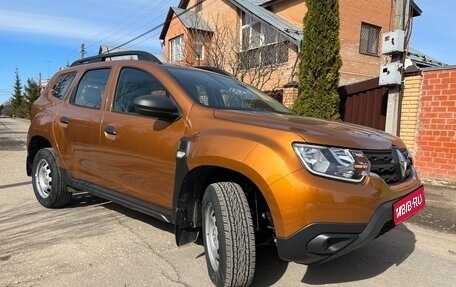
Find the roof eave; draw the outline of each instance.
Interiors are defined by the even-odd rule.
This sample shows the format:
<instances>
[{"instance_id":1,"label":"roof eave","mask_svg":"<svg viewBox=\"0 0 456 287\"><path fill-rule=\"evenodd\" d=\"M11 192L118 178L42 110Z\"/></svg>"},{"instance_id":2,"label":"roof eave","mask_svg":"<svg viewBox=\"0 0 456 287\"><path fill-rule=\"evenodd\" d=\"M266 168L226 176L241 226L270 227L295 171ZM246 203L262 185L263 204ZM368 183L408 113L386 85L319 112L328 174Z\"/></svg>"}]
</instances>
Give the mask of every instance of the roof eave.
<instances>
[{"instance_id":1,"label":"roof eave","mask_svg":"<svg viewBox=\"0 0 456 287\"><path fill-rule=\"evenodd\" d=\"M159 38L160 40L164 40L166 36L168 30L172 19L172 16L174 12L172 9L172 7L170 7L165 21L161 32Z\"/></svg>"},{"instance_id":2,"label":"roof eave","mask_svg":"<svg viewBox=\"0 0 456 287\"><path fill-rule=\"evenodd\" d=\"M230 0L231 3L240 9L245 12L247 12L253 15L259 19L263 22L276 28L277 32L278 31L287 38L298 46L298 50L299 49L302 39L302 37L294 37L285 30L294 30L298 31L300 30L293 28L296 27L292 24L283 19L282 20L288 24L286 25L293 29L290 29L286 28L283 30L275 26L260 16L258 15L253 11L249 10L249 8L245 6L241 3L239 3L239 1L234 0ZM260 6L257 7L264 9L269 12L271 12Z\"/></svg>"},{"instance_id":3,"label":"roof eave","mask_svg":"<svg viewBox=\"0 0 456 287\"><path fill-rule=\"evenodd\" d=\"M412 16L414 17L421 16L422 12L421 8L413 1L412 4Z\"/></svg>"}]
</instances>

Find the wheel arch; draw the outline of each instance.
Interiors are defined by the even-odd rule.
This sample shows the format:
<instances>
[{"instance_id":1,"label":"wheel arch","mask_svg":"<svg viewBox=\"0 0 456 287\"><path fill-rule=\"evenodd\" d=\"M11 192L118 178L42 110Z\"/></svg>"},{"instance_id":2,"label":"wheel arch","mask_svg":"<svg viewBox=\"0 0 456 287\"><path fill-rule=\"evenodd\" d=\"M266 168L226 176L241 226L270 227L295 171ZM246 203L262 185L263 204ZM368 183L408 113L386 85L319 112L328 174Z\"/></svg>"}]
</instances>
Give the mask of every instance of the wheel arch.
<instances>
[{"instance_id":1,"label":"wheel arch","mask_svg":"<svg viewBox=\"0 0 456 287\"><path fill-rule=\"evenodd\" d=\"M26 171L28 176L31 176L32 171L32 167L33 161L36 155L40 149L47 148L52 148L52 145L49 140L48 141L45 137L38 135L34 135L30 140L28 144L27 149L28 153L26 163Z\"/></svg>"},{"instance_id":2,"label":"wheel arch","mask_svg":"<svg viewBox=\"0 0 456 287\"><path fill-rule=\"evenodd\" d=\"M264 214L270 214L270 208L264 195L258 186L250 178L238 171L223 167L206 165L207 166L199 166L187 172L184 177L180 188L175 192L173 214L173 220L175 227L176 242L178 246L193 242L197 239L199 231L201 227L201 206L203 197L206 187L212 183L219 182L233 182L240 185L247 197L252 214L255 230L259 232L263 228L265 224L270 223L273 227L272 217L265 217Z\"/></svg>"}]
</instances>

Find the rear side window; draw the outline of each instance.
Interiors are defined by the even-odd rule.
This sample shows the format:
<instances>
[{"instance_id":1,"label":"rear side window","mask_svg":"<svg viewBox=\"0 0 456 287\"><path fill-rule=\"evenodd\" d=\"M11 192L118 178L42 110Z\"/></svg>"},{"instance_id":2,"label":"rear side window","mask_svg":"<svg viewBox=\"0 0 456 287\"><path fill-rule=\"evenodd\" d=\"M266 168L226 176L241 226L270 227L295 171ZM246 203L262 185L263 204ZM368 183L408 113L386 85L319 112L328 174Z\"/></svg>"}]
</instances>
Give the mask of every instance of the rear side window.
<instances>
[{"instance_id":1,"label":"rear side window","mask_svg":"<svg viewBox=\"0 0 456 287\"><path fill-rule=\"evenodd\" d=\"M125 68L121 70L114 100L113 111L125 113L135 113L135 111L133 103L136 97L146 95L167 96L168 94L164 87L155 77L148 73L141 70L130 68Z\"/></svg>"},{"instance_id":2,"label":"rear side window","mask_svg":"<svg viewBox=\"0 0 456 287\"><path fill-rule=\"evenodd\" d=\"M81 79L78 85L76 92L72 101L73 104L80 106L98 109L101 107L102 100L104 95L105 88L110 74L110 69L99 69L95 70L91 70L85 73Z\"/></svg>"},{"instance_id":3,"label":"rear side window","mask_svg":"<svg viewBox=\"0 0 456 287\"><path fill-rule=\"evenodd\" d=\"M57 98L63 100L67 92L69 87L73 81L75 77L76 73L74 72L75 73L70 73L61 75L53 87L51 91L52 95Z\"/></svg>"}]
</instances>

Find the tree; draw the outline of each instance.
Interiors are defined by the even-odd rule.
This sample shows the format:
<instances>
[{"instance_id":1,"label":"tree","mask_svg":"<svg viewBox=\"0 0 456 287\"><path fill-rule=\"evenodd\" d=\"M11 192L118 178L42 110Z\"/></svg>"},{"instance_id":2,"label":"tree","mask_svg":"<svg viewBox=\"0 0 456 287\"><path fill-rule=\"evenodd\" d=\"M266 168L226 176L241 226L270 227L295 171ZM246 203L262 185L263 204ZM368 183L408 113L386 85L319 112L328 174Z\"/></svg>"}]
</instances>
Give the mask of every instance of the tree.
<instances>
[{"instance_id":1,"label":"tree","mask_svg":"<svg viewBox=\"0 0 456 287\"><path fill-rule=\"evenodd\" d=\"M339 120L339 106L340 102L337 90L339 82L339 71L342 65L340 56L339 27L340 23L339 16L339 5L338 0L328 0L324 1L316 0L305 0L308 11L304 18L304 38L302 42L300 71L299 95L294 105L293 109L297 114L333 120Z\"/></svg>"},{"instance_id":2,"label":"tree","mask_svg":"<svg viewBox=\"0 0 456 287\"><path fill-rule=\"evenodd\" d=\"M24 98L26 107L27 115L28 116L30 116L30 113L31 107L34 101L40 96L41 88L39 84L34 80L30 78L29 78L25 87L24 88Z\"/></svg>"},{"instance_id":3,"label":"tree","mask_svg":"<svg viewBox=\"0 0 456 287\"><path fill-rule=\"evenodd\" d=\"M0 113L1 115L10 117L12 116L11 101L8 101L2 105L2 111Z\"/></svg>"},{"instance_id":4,"label":"tree","mask_svg":"<svg viewBox=\"0 0 456 287\"><path fill-rule=\"evenodd\" d=\"M21 80L20 80L18 68L16 68L15 71L15 80L13 93L11 99L11 112L13 117L18 117L25 118L27 115L27 110L26 101L22 93L22 91Z\"/></svg>"}]
</instances>

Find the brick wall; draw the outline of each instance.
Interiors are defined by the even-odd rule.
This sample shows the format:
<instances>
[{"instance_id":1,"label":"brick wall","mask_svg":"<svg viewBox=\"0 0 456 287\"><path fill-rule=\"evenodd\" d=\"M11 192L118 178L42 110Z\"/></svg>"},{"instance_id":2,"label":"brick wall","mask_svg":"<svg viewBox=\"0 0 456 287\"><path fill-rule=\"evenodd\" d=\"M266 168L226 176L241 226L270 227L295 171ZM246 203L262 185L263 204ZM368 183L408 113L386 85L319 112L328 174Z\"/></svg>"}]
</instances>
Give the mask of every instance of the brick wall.
<instances>
[{"instance_id":1,"label":"brick wall","mask_svg":"<svg viewBox=\"0 0 456 287\"><path fill-rule=\"evenodd\" d=\"M380 56L380 49L381 43L379 43L379 51L377 56L361 54L359 51L359 46L361 31L361 24L362 22L381 27L380 33L391 31L393 26L391 22L393 18L394 12L391 6L391 1L351 0L340 0L339 4L340 8L340 32L341 56L343 63L340 73L340 85L345 85L371 79L379 76L380 65L385 62L384 56Z\"/></svg>"},{"instance_id":2,"label":"brick wall","mask_svg":"<svg viewBox=\"0 0 456 287\"><path fill-rule=\"evenodd\" d=\"M415 151L415 162L420 176L424 178L456 182L456 67L437 70L427 70L423 71L422 93L420 99L420 105L418 115L417 129Z\"/></svg>"},{"instance_id":3,"label":"brick wall","mask_svg":"<svg viewBox=\"0 0 456 287\"><path fill-rule=\"evenodd\" d=\"M291 0L287 1L282 1L270 6L271 11L293 24L302 29L304 16L307 12L307 8L303 0Z\"/></svg>"},{"instance_id":4,"label":"brick wall","mask_svg":"<svg viewBox=\"0 0 456 287\"><path fill-rule=\"evenodd\" d=\"M298 97L299 92L297 87L297 83L294 85L290 83L290 85L286 85L283 90L283 97L282 102L286 107L291 109L293 107L294 103Z\"/></svg>"},{"instance_id":5,"label":"brick wall","mask_svg":"<svg viewBox=\"0 0 456 287\"><path fill-rule=\"evenodd\" d=\"M401 113L400 134L401 139L405 142L410 151L414 152L415 146L415 141L417 126L417 119L419 104L419 100L421 93L422 75L418 74L420 75L406 76L405 81L404 93L402 103Z\"/></svg>"}]
</instances>

